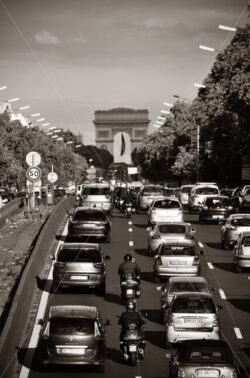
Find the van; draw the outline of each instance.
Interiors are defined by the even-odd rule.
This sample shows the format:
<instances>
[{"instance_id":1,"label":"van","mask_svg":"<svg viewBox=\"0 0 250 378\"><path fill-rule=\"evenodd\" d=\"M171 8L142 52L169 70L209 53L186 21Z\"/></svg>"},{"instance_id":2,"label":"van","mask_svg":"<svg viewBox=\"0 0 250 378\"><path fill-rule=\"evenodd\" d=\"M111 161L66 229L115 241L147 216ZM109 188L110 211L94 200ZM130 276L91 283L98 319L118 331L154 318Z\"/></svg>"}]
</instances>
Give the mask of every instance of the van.
<instances>
[{"instance_id":1,"label":"van","mask_svg":"<svg viewBox=\"0 0 250 378\"><path fill-rule=\"evenodd\" d=\"M97 208L105 210L111 217L112 213L112 199L111 190L109 184L105 183L91 183L89 184L85 184L82 190L80 200L80 206L89 209L93 209Z\"/></svg>"}]
</instances>

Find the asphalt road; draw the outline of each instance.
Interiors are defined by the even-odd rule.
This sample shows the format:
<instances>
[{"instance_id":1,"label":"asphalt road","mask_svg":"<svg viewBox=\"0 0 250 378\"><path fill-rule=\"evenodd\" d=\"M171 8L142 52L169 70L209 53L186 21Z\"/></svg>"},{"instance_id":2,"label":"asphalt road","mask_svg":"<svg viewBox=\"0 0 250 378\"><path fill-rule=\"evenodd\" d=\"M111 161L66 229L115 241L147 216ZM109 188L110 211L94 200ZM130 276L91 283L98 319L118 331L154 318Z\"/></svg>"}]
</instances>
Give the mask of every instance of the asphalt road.
<instances>
[{"instance_id":1,"label":"asphalt road","mask_svg":"<svg viewBox=\"0 0 250 378\"><path fill-rule=\"evenodd\" d=\"M31 369L29 377L98 377L112 377L127 378L140 376L144 378L155 378L168 377L168 361L166 357L165 338L165 330L160 318L160 292L156 290L158 284L154 284L152 280L152 258L147 255L147 233L146 229L147 219L146 214L134 215L132 219L132 232L129 231L128 219L122 214L115 212L112 222L112 240L110 244L102 244L104 253L110 255L111 260L107 262L107 295L103 298L96 296L93 291L65 292L58 294L49 294L48 306L66 304L97 305L104 319L111 319L111 327L108 327L107 344L107 361L105 373L101 374L91 370L82 368L68 368L62 367L43 370L37 360L38 352L32 363L26 366ZM206 277L213 291L215 303L224 306L220 313L220 322L223 338L227 340L235 352L239 363L246 372L246 376L250 376L250 324L249 320L250 304L250 271L239 274L233 272L232 265L232 251L223 251L220 246L220 225L199 225L197 222L198 216L186 214L186 220L192 222L197 231L197 236L205 245L205 251L202 257L202 264L201 275ZM125 309L120 300L120 293L119 278L117 273L118 265L122 261L124 254L128 252L130 239L134 241L135 257L142 270L141 281L141 288L142 294L138 301L138 307L146 321L144 328L147 341L145 359L135 367L130 367L123 362L119 347L119 337L120 329L117 323L117 316ZM32 355L33 350L26 350L26 355ZM50 282L48 282L44 290L49 290ZM25 361L21 354L19 354L19 361Z\"/></svg>"}]
</instances>

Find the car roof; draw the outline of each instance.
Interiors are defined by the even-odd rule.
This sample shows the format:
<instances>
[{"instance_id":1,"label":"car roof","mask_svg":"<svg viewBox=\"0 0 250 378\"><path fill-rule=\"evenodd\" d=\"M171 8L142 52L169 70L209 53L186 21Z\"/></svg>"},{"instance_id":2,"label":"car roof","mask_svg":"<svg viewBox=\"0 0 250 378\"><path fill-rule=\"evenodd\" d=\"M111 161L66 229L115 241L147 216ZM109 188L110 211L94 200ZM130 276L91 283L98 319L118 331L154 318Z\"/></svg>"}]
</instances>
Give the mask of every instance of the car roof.
<instances>
[{"instance_id":1,"label":"car roof","mask_svg":"<svg viewBox=\"0 0 250 378\"><path fill-rule=\"evenodd\" d=\"M155 223L159 226L164 225L172 225L181 226L190 227L191 225L190 223L186 222L176 222L172 221L174 222L157 222Z\"/></svg>"},{"instance_id":2,"label":"car roof","mask_svg":"<svg viewBox=\"0 0 250 378\"><path fill-rule=\"evenodd\" d=\"M75 212L79 211L84 212L91 213L95 212L94 213L100 212L101 213L105 213L105 210L100 208L94 208L90 209L83 206L82 207L80 206L76 208L75 211Z\"/></svg>"},{"instance_id":3,"label":"car roof","mask_svg":"<svg viewBox=\"0 0 250 378\"><path fill-rule=\"evenodd\" d=\"M211 294L207 293L206 293L195 292L191 294L189 293L176 293L175 295L175 299L184 298L184 299L186 298L190 300L195 299L212 299L212 298Z\"/></svg>"},{"instance_id":4,"label":"car roof","mask_svg":"<svg viewBox=\"0 0 250 378\"><path fill-rule=\"evenodd\" d=\"M168 245L174 245L178 246L182 245L189 246L195 246L195 241L192 239L183 238L181 239L169 239L163 240L165 241L160 244L161 246Z\"/></svg>"},{"instance_id":5,"label":"car roof","mask_svg":"<svg viewBox=\"0 0 250 378\"><path fill-rule=\"evenodd\" d=\"M231 214L230 217L232 219L237 219L246 218L250 218L250 214L243 213L239 213L237 214Z\"/></svg>"},{"instance_id":6,"label":"car roof","mask_svg":"<svg viewBox=\"0 0 250 378\"><path fill-rule=\"evenodd\" d=\"M190 277L187 276L183 277L170 277L168 281L169 283L184 282L198 282L207 283L207 280L203 277Z\"/></svg>"},{"instance_id":7,"label":"car roof","mask_svg":"<svg viewBox=\"0 0 250 378\"><path fill-rule=\"evenodd\" d=\"M99 188L97 187L101 188L105 188L108 187L109 189L110 185L106 183L90 183L88 184L84 184L84 187L88 187Z\"/></svg>"},{"instance_id":8,"label":"car roof","mask_svg":"<svg viewBox=\"0 0 250 378\"><path fill-rule=\"evenodd\" d=\"M66 242L61 245L61 249L73 249L71 250L80 249L100 249L100 247L98 243L74 243Z\"/></svg>"},{"instance_id":9,"label":"car roof","mask_svg":"<svg viewBox=\"0 0 250 378\"><path fill-rule=\"evenodd\" d=\"M244 231L240 233L240 235L242 238L246 236L250 236L250 231Z\"/></svg>"},{"instance_id":10,"label":"car roof","mask_svg":"<svg viewBox=\"0 0 250 378\"><path fill-rule=\"evenodd\" d=\"M60 305L58 306L52 306L50 307L49 316L50 318L55 317L82 317L91 318L95 319L98 313L97 307L93 306L70 305Z\"/></svg>"}]
</instances>

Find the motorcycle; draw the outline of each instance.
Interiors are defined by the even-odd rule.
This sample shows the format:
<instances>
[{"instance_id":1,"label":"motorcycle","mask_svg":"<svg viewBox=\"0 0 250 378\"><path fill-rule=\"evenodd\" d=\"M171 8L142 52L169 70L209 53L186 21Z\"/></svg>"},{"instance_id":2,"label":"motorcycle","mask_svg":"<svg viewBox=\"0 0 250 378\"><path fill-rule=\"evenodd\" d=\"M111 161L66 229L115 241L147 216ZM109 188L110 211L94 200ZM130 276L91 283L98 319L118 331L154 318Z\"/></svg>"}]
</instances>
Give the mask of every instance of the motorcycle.
<instances>
[{"instance_id":1,"label":"motorcycle","mask_svg":"<svg viewBox=\"0 0 250 378\"><path fill-rule=\"evenodd\" d=\"M136 300L141 294L140 288L140 284L139 280L134 280L131 273L127 273L123 278L120 285L121 287L121 297L126 303L130 300Z\"/></svg>"},{"instance_id":2,"label":"motorcycle","mask_svg":"<svg viewBox=\"0 0 250 378\"><path fill-rule=\"evenodd\" d=\"M129 218L131 218L134 213L135 213L135 209L132 203L128 202L129 203L125 203L124 208L125 215Z\"/></svg>"},{"instance_id":3,"label":"motorcycle","mask_svg":"<svg viewBox=\"0 0 250 378\"><path fill-rule=\"evenodd\" d=\"M128 362L131 366L135 366L136 365L138 360L140 359L140 360L144 359L145 340L144 337L142 330L135 324L130 324L127 329L123 329L122 332L122 337L120 343L120 347L121 351L123 354L124 360Z\"/></svg>"}]
</instances>

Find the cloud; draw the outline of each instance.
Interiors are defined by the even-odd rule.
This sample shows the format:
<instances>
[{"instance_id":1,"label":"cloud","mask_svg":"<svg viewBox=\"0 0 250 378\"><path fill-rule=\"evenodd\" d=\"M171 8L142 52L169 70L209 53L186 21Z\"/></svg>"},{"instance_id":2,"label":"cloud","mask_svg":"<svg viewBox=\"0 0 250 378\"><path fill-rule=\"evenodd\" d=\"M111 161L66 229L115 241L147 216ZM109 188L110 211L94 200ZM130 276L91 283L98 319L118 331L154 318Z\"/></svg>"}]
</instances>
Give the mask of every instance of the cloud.
<instances>
[{"instance_id":1,"label":"cloud","mask_svg":"<svg viewBox=\"0 0 250 378\"><path fill-rule=\"evenodd\" d=\"M61 43L60 39L56 36L52 34L48 31L47 30L43 30L35 35L35 42L41 44L53 45L57 45Z\"/></svg>"}]
</instances>

